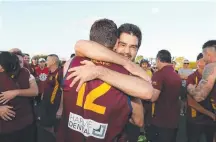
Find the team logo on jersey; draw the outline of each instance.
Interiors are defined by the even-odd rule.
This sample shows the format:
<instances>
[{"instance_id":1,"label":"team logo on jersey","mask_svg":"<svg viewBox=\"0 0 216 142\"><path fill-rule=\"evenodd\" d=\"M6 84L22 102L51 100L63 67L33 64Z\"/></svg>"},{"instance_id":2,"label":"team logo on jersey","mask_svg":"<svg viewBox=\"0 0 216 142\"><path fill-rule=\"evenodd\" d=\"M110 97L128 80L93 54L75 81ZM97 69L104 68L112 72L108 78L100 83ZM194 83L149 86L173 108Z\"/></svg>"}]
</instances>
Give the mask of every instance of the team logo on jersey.
<instances>
[{"instance_id":1,"label":"team logo on jersey","mask_svg":"<svg viewBox=\"0 0 216 142\"><path fill-rule=\"evenodd\" d=\"M100 123L90 119L85 119L81 116L70 112L68 124L68 127L73 130L81 133L86 137L87 137L91 136L99 139L104 139L105 137L108 125L109 124Z\"/></svg>"},{"instance_id":2,"label":"team logo on jersey","mask_svg":"<svg viewBox=\"0 0 216 142\"><path fill-rule=\"evenodd\" d=\"M50 75L49 80L52 80L53 78L53 76L51 76Z\"/></svg>"},{"instance_id":3,"label":"team logo on jersey","mask_svg":"<svg viewBox=\"0 0 216 142\"><path fill-rule=\"evenodd\" d=\"M47 77L48 76L44 73L41 73L39 76L40 81L46 81Z\"/></svg>"}]
</instances>

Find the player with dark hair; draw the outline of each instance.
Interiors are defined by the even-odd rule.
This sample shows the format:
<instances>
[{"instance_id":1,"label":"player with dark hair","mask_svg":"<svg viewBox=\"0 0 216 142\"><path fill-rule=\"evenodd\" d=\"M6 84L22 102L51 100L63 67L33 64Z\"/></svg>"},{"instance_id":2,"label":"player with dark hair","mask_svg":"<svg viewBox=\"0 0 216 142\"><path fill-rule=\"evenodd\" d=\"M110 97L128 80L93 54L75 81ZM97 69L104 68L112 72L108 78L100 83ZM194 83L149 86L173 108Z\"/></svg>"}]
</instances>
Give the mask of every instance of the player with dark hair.
<instances>
[{"instance_id":1,"label":"player with dark hair","mask_svg":"<svg viewBox=\"0 0 216 142\"><path fill-rule=\"evenodd\" d=\"M153 98L152 96L151 101L151 102L155 102L155 107L154 114L151 120L151 124L147 132L148 140L152 142L175 142L177 133L178 123L180 110L179 101L179 97L181 93L181 80L179 76L174 70L173 66L171 64L171 55L169 51L165 50L160 50L157 55L156 58L156 65L158 69L158 71L153 74L152 80L152 84L154 88Z\"/></svg>"},{"instance_id":2,"label":"player with dark hair","mask_svg":"<svg viewBox=\"0 0 216 142\"><path fill-rule=\"evenodd\" d=\"M105 47L101 45L91 41L79 41L76 46L75 49L77 55L89 57L95 59L97 59L115 63L122 65L133 73L137 76L141 77L141 78L125 75L120 74L112 71L106 68L94 68L94 66L90 67L86 66L73 69L68 71L74 71L77 76L80 80L80 84L86 81L93 80L91 79L97 78L107 82L115 87L116 87L128 94L132 96L138 97L143 99L147 99L148 95L151 95L152 91L151 84L149 84L144 80L150 80L150 78L144 70L130 61L134 61L136 55L138 51L139 45L140 47L139 41L141 41L141 34L136 33L141 33L140 29L135 25L126 23L119 27L118 32L118 41L117 45L114 50L117 54L109 50ZM143 123L143 117L142 104L140 100L136 98L131 98L131 102L133 109L132 118L130 122L139 126L142 127ZM132 141L136 141L139 135L140 128L131 125L131 127L126 127L129 131L125 133L126 135L125 141L128 139ZM120 33L119 29L125 29L120 31L123 33ZM127 139L127 134L129 135ZM120 54L121 56L117 55ZM133 83L136 82L136 84Z\"/></svg>"},{"instance_id":3,"label":"player with dark hair","mask_svg":"<svg viewBox=\"0 0 216 142\"><path fill-rule=\"evenodd\" d=\"M213 140L212 133L208 131L211 131L211 127L209 127L208 123L216 119L216 115L212 112L211 108L212 108L210 100L210 99L208 96L205 100L198 103L190 96L188 94L188 106L189 104L187 111L187 132L188 142L198 142L203 133L207 141L212 142ZM205 66L205 63L203 59L203 55L201 52L197 57L197 70L192 74L188 77L187 82L187 86L190 84L194 85L194 84L198 85L199 81L201 80L203 71Z\"/></svg>"},{"instance_id":4,"label":"player with dark hair","mask_svg":"<svg viewBox=\"0 0 216 142\"><path fill-rule=\"evenodd\" d=\"M124 33L131 35L129 34L131 34L137 37L138 41L137 48L138 48L138 50L141 45L142 39L142 35L141 31L139 27L133 24L127 23L123 24L118 28L118 37L119 39L123 32Z\"/></svg>"},{"instance_id":5,"label":"player with dark hair","mask_svg":"<svg viewBox=\"0 0 216 142\"><path fill-rule=\"evenodd\" d=\"M104 115L102 114L98 114L100 110L93 110L89 108L84 106L84 110L80 107L80 114L83 110L85 113L89 109L95 112L94 114L92 111L92 116L88 116L82 117L84 118L85 122L87 117L93 118L98 121L95 124L99 122L106 122L108 124L106 125L102 123L101 124L102 127L103 125L103 129L97 131L103 131L107 128L107 132L97 136L94 133L94 131L90 133L93 137L88 137L88 135L83 132L80 133L80 137L83 137L83 139L89 141L87 140L98 141L108 141L117 140L119 135L122 131L126 123L129 118L130 109L128 108L129 106L128 101L128 97L118 90L118 91L111 87L109 91L108 87L108 92L104 92L105 94L100 97L95 103L103 104L105 106L106 110ZM102 46L113 47L116 43L117 39L117 28L113 21L105 19L101 19L103 20L96 21L93 25L91 31L91 33L97 33L100 38L92 38L93 40L95 39L99 40L102 45L98 44L96 45L98 48L98 45L105 49L109 51L111 51L106 48ZM111 72L115 72L111 70L113 70L124 73L128 72L121 67L111 63L107 63L102 61L92 60L97 65L96 67L104 69L106 69ZM84 84L88 89L91 85L100 85L96 88L98 89L103 86L106 88L104 83L98 79L85 83ZM79 84L74 83L79 80L76 76L73 80L74 86L72 85L75 90ZM77 61L75 60L80 58L83 60L88 58L75 57L72 62L72 64L75 62L80 65L80 61ZM74 123L72 118L77 117L79 117L71 113L70 122L70 126ZM114 112L117 112L117 110L121 111L123 113L118 114L118 118ZM127 75L120 74L120 77L123 76L127 78ZM67 86L70 85L71 81L67 81ZM116 98L112 101L107 101L112 98ZM63 99L65 104L65 100L69 102L69 99ZM79 93L82 91L83 87L81 87ZM94 27L100 27L101 28L97 28L93 30ZM71 130L72 129L76 129L71 126ZM122 91L122 85L121 87L117 87L117 88L121 88ZM92 47L93 48L94 47L90 46L90 51ZM79 86L81 86L82 85L82 81ZM64 98L66 96L64 91ZM120 103L115 104L116 101ZM118 128L117 129L116 124L118 124ZM125 58L121 58L121 59L126 60ZM82 75L85 72L81 72ZM82 134L86 136L86 137L81 136L83 135ZM98 26L102 24L103 26ZM112 93L108 95L107 93ZM72 76L70 75L69 79ZM87 96L86 100L89 97ZM99 25L95 26L95 24ZM135 46L137 45L133 45L131 46ZM89 87L86 85L90 85ZM113 113L112 115L109 113ZM97 30L94 32L92 31ZM78 88L77 92L79 89L79 87ZM99 36L102 35L104 36ZM85 91L88 92L90 91ZM120 100L122 101L117 101ZM98 116L97 118L95 117Z\"/></svg>"},{"instance_id":6,"label":"player with dark hair","mask_svg":"<svg viewBox=\"0 0 216 142\"><path fill-rule=\"evenodd\" d=\"M203 58L207 65L206 65L202 74L202 78L198 84L199 85L195 85L189 84L187 87L187 89L190 95L198 102L200 102L204 100L209 97L211 97L210 98L212 105L213 112L216 114L216 88L215 81L216 77L215 73L216 69L216 40L210 40L205 43L204 44L202 48L203 52ZM210 124L212 128L212 132L210 133L215 133L216 129L216 125L215 122L210 123ZM215 138L216 140L216 137Z\"/></svg>"},{"instance_id":7,"label":"player with dark hair","mask_svg":"<svg viewBox=\"0 0 216 142\"><path fill-rule=\"evenodd\" d=\"M62 96L62 90L61 85L63 78L63 74L62 69L59 65L60 61L58 56L55 54L51 54L47 56L47 62L46 60L47 67L49 70L48 76L47 77L45 83L44 93L43 93L40 107L39 112L39 118L40 118L38 130L38 142L52 142L55 140L54 133L56 130L58 126L57 120L60 118L56 115L60 112L57 111L63 111L59 109Z\"/></svg>"}]
</instances>

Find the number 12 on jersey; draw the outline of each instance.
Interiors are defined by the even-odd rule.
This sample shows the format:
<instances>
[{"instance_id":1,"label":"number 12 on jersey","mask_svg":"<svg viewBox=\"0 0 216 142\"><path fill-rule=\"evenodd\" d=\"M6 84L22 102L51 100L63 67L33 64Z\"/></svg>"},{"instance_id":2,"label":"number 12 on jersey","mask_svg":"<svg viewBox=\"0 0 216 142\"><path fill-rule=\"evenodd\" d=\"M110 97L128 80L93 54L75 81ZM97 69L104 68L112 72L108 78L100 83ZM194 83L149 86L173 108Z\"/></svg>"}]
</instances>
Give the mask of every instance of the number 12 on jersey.
<instances>
[{"instance_id":1,"label":"number 12 on jersey","mask_svg":"<svg viewBox=\"0 0 216 142\"><path fill-rule=\"evenodd\" d=\"M104 83L102 84L89 92L86 96L86 99L84 105L84 109L93 111L94 112L100 114L104 114L106 110L106 107L104 106L99 105L94 103L95 100L100 97L104 95L110 90L111 86L106 83ZM78 95L76 105L82 107L83 107L83 101L86 87L86 83L84 83L81 87L78 93Z\"/></svg>"}]
</instances>

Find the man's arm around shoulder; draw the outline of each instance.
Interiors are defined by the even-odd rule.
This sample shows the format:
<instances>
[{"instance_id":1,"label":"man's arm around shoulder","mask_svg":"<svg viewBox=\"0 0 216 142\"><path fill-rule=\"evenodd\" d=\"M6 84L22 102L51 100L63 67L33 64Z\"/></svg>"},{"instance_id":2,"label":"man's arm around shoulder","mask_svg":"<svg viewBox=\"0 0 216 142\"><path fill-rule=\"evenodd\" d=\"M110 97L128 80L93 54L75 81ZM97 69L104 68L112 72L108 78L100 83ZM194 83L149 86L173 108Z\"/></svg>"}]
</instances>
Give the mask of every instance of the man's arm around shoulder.
<instances>
[{"instance_id":1,"label":"man's arm around shoulder","mask_svg":"<svg viewBox=\"0 0 216 142\"><path fill-rule=\"evenodd\" d=\"M131 96L143 99L149 99L152 97L153 89L152 85L148 82L138 77L133 76L120 73L106 68L104 67L98 66L95 68L97 68L99 75L98 73L98 78L106 82L119 89L125 93L130 95Z\"/></svg>"}]
</instances>

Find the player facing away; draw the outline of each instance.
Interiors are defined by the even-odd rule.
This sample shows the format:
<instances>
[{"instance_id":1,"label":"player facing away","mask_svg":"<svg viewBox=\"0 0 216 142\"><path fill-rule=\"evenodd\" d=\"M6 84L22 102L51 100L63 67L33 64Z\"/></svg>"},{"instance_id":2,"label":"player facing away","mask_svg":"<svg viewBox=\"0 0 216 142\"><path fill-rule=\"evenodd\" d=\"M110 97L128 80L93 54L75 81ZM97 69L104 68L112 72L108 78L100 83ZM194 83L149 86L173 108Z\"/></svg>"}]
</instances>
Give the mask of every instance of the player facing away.
<instances>
[{"instance_id":1,"label":"player facing away","mask_svg":"<svg viewBox=\"0 0 216 142\"><path fill-rule=\"evenodd\" d=\"M131 112L131 105L128 96L121 91L98 79L94 80L84 83L78 92L76 90L78 84L76 84L70 89L70 83L74 80L72 79L70 80L65 80L63 88L64 90L64 107L63 105L64 110L61 124L59 132L57 138L57 142L108 142L117 141L125 126L129 119ZM115 45L117 41L117 28L116 24L112 21L107 19L103 19L95 22L92 26L90 32L90 40L94 41L107 47L108 48L112 49ZM102 61L92 60L96 65L105 67L118 72L125 74L130 74L123 67L115 64L103 62ZM80 66L81 64L80 62L85 60L88 58L79 57L75 57L70 64L70 68ZM67 77L67 73L65 77Z\"/></svg>"}]
</instances>

